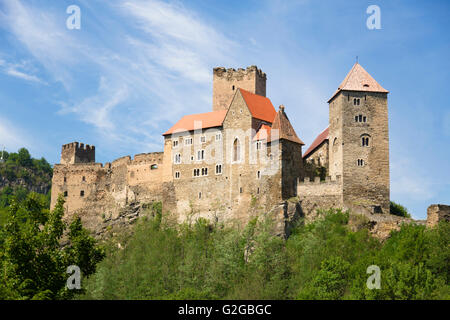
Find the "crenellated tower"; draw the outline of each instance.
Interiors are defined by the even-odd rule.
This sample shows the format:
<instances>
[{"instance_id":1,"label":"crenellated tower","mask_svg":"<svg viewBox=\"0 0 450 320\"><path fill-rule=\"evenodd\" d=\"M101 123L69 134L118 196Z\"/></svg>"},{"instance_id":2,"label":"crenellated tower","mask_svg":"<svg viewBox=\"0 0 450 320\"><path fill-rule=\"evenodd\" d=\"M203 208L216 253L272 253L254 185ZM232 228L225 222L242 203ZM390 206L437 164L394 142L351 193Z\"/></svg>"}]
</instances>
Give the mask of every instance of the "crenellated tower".
<instances>
[{"instance_id":1,"label":"crenellated tower","mask_svg":"<svg viewBox=\"0 0 450 320\"><path fill-rule=\"evenodd\" d=\"M237 70L231 68L227 69L219 67L213 69L213 111L227 110L236 91L239 88L261 96L266 96L266 74L255 66L250 66L245 69L241 68Z\"/></svg>"},{"instance_id":2,"label":"crenellated tower","mask_svg":"<svg viewBox=\"0 0 450 320\"><path fill-rule=\"evenodd\" d=\"M66 144L62 146L61 159L60 163L63 164L88 163L95 163L95 146L85 145L83 143L75 142L71 142L73 143Z\"/></svg>"}]
</instances>

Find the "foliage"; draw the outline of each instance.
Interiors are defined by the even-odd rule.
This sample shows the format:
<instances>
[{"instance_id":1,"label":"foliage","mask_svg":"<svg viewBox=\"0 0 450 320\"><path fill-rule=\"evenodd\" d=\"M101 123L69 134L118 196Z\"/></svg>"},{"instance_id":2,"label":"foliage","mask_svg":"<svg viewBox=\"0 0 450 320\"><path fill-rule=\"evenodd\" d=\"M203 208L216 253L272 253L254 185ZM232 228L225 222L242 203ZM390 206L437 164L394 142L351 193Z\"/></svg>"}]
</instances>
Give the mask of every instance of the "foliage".
<instances>
[{"instance_id":1,"label":"foliage","mask_svg":"<svg viewBox=\"0 0 450 320\"><path fill-rule=\"evenodd\" d=\"M391 214L404 217L411 218L411 215L410 215L405 207L399 204L392 201L390 203L390 214Z\"/></svg>"},{"instance_id":2,"label":"foliage","mask_svg":"<svg viewBox=\"0 0 450 320\"><path fill-rule=\"evenodd\" d=\"M76 218L70 225L66 237L63 232L68 228L62 219L64 212L64 201L62 197L59 198L54 210L50 211L44 199L36 194L29 194L23 202L12 201L9 207L9 214L5 225L0 227L0 299L67 299L72 298L76 290L68 290L65 285L69 276L66 272L68 266L75 265L80 267L82 276L87 277L96 271L95 265L105 256L102 249L97 246L94 240L81 225L80 219ZM64 239L65 245L61 246Z\"/></svg>"},{"instance_id":3,"label":"foliage","mask_svg":"<svg viewBox=\"0 0 450 320\"><path fill-rule=\"evenodd\" d=\"M305 177L309 177L311 181L314 181L315 177L320 177L320 181L324 181L327 175L327 168L323 166L317 165L315 162L311 161L304 161L303 165L305 173Z\"/></svg>"},{"instance_id":4,"label":"foliage","mask_svg":"<svg viewBox=\"0 0 450 320\"><path fill-rule=\"evenodd\" d=\"M212 226L202 218L193 223L171 226L165 220L159 205L153 205L153 217L140 221L132 235L127 238L116 239L121 245L111 241L108 247L106 259L98 265L96 273L87 280L87 293L80 298L87 299L403 299L449 299L449 247L450 228L448 223L441 223L436 229L427 229L418 225L405 225L383 243L370 236L367 229L352 232L348 225L349 213L336 210L321 212L319 220L308 224L299 223L287 241L274 235L273 222L261 216L250 221L244 229L219 225ZM381 289L369 290L366 285L369 265L378 265L381 269Z\"/></svg>"},{"instance_id":5,"label":"foliage","mask_svg":"<svg viewBox=\"0 0 450 320\"><path fill-rule=\"evenodd\" d=\"M6 221L8 213L8 208L14 199L20 202L24 200L34 190L40 190L47 193L42 196L46 203L46 208L50 207L50 189L51 185L52 169L49 163L43 158L39 159L35 159L31 157L27 149L22 148L16 153L9 153L5 151L3 157L5 161L2 164L0 161L0 226Z\"/></svg>"}]
</instances>

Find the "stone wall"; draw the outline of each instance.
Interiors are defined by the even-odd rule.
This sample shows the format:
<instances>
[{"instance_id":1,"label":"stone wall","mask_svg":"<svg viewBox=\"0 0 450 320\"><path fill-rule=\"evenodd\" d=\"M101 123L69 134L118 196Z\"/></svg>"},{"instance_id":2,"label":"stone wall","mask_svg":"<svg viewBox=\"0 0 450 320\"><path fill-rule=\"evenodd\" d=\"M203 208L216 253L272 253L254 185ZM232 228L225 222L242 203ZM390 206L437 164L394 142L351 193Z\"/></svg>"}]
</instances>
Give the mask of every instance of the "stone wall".
<instances>
[{"instance_id":1,"label":"stone wall","mask_svg":"<svg viewBox=\"0 0 450 320\"><path fill-rule=\"evenodd\" d=\"M433 204L428 207L427 212L427 227L433 227L437 225L440 221L450 221L450 207L449 205L437 204Z\"/></svg>"},{"instance_id":2,"label":"stone wall","mask_svg":"<svg viewBox=\"0 0 450 320\"><path fill-rule=\"evenodd\" d=\"M388 124L387 93L342 91L330 102L330 175L342 174L344 203L349 208L356 210L368 210L374 213L389 213L390 193L389 168L389 147ZM354 119L360 115L366 118L366 122L361 122ZM362 144L362 137L368 138L369 143L368 147ZM359 103L355 106L354 99L359 99ZM363 160L362 166L358 161Z\"/></svg>"},{"instance_id":3,"label":"stone wall","mask_svg":"<svg viewBox=\"0 0 450 320\"><path fill-rule=\"evenodd\" d=\"M304 181L299 181L297 189L297 196L300 202L301 210L307 221L310 221L316 218L317 214L317 210L326 210L332 208L344 208L342 190L342 180L340 176L338 176L333 180L328 176L325 181L320 181L320 177L316 177L314 181L310 181L309 177L305 177Z\"/></svg>"},{"instance_id":4,"label":"stone wall","mask_svg":"<svg viewBox=\"0 0 450 320\"><path fill-rule=\"evenodd\" d=\"M255 66L251 66L244 69L240 68L237 70L231 68L227 69L221 67L213 69L213 111L224 110L228 109L235 92L238 88L241 88L248 91L262 96L266 96L266 74Z\"/></svg>"},{"instance_id":5,"label":"stone wall","mask_svg":"<svg viewBox=\"0 0 450 320\"><path fill-rule=\"evenodd\" d=\"M307 156L306 161L311 162L317 166L320 167L320 166L324 167L328 169L329 167L329 144L328 139L323 142L313 151Z\"/></svg>"}]
</instances>

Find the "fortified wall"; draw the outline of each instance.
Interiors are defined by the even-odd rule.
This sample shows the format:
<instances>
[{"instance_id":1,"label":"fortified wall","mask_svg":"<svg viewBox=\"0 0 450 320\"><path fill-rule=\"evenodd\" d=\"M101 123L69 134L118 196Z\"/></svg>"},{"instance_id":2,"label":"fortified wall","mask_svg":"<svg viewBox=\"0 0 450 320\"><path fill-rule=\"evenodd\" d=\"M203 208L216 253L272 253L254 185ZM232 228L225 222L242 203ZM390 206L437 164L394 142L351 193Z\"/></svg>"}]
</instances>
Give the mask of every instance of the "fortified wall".
<instances>
[{"instance_id":1,"label":"fortified wall","mask_svg":"<svg viewBox=\"0 0 450 320\"><path fill-rule=\"evenodd\" d=\"M334 178L327 176L325 181L321 181L319 177L315 177L314 181L310 181L310 177L305 177L303 181L299 181L297 188L297 192L298 198L301 204L301 210L307 221L313 220L317 215L317 210L325 210L331 208L344 208L343 197L343 189L341 176L337 176Z\"/></svg>"},{"instance_id":2,"label":"fortified wall","mask_svg":"<svg viewBox=\"0 0 450 320\"><path fill-rule=\"evenodd\" d=\"M66 218L70 218L75 212L81 216L85 224L92 229L106 219L113 219L119 215L121 209L133 202L141 202L146 203L162 200L162 187L163 153L158 152L135 155L133 159L129 156L119 158L110 163L101 164L95 162L95 147L91 145L86 153L86 147L81 144L75 142L62 146L62 163L54 166L52 185L51 208L55 206L58 197L61 193L65 199Z\"/></svg>"}]
</instances>

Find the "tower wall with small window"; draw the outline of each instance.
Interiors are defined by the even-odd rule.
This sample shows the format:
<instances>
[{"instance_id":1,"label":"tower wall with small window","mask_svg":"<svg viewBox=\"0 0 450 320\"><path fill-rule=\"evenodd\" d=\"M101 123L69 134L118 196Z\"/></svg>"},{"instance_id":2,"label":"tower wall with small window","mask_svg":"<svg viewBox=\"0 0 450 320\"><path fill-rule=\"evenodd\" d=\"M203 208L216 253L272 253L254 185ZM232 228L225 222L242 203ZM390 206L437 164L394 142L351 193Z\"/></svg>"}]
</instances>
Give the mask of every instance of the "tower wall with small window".
<instances>
[{"instance_id":1,"label":"tower wall with small window","mask_svg":"<svg viewBox=\"0 0 450 320\"><path fill-rule=\"evenodd\" d=\"M231 68L227 69L222 67L214 68L213 73L213 111L225 110L229 108L231 101L237 89L240 88L262 96L266 96L266 74L255 66L250 66L245 69L241 68L237 70Z\"/></svg>"},{"instance_id":2,"label":"tower wall with small window","mask_svg":"<svg viewBox=\"0 0 450 320\"><path fill-rule=\"evenodd\" d=\"M330 175L342 175L344 204L347 208L359 210L363 209L372 213L389 213L390 192L389 173L389 145L388 120L387 93L355 91L341 91L330 103Z\"/></svg>"}]
</instances>

